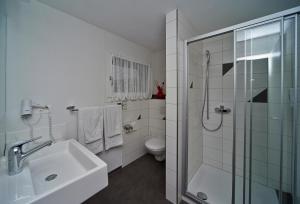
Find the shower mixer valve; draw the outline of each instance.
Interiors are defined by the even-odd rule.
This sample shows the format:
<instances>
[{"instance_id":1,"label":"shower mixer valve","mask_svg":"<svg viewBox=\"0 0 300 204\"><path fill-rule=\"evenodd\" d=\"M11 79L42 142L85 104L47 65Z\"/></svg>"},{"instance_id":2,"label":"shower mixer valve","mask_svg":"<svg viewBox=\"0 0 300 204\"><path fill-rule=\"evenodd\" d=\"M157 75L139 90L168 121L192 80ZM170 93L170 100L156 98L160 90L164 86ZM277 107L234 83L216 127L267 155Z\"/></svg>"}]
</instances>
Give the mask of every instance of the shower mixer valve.
<instances>
[{"instance_id":1,"label":"shower mixer valve","mask_svg":"<svg viewBox=\"0 0 300 204\"><path fill-rule=\"evenodd\" d=\"M231 109L230 108L226 108L222 105L220 105L220 106L215 108L215 112L218 113L230 113L231 111Z\"/></svg>"}]
</instances>

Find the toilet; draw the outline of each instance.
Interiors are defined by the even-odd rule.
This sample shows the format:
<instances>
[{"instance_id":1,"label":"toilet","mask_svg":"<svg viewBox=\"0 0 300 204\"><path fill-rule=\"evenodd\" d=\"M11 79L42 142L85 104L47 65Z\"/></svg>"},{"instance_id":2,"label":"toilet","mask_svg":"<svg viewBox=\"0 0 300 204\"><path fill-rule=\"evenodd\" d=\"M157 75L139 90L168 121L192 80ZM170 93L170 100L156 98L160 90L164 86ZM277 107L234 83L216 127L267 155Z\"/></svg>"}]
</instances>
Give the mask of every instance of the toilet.
<instances>
[{"instance_id":1,"label":"toilet","mask_svg":"<svg viewBox=\"0 0 300 204\"><path fill-rule=\"evenodd\" d=\"M147 149L150 154L154 155L155 159L158 161L164 161L165 157L165 140L161 138L156 138L155 137L148 139L145 143L145 145Z\"/></svg>"}]
</instances>

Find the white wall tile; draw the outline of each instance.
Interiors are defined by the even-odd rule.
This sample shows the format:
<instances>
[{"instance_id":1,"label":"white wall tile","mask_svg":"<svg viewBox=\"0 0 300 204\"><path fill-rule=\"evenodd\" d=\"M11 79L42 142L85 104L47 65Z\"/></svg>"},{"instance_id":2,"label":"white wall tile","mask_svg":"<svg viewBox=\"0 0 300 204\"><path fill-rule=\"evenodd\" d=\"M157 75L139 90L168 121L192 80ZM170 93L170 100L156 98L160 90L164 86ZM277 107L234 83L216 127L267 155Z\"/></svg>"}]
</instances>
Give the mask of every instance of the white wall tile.
<instances>
[{"instance_id":1,"label":"white wall tile","mask_svg":"<svg viewBox=\"0 0 300 204\"><path fill-rule=\"evenodd\" d=\"M154 128L161 130L165 130L165 121L160 119L156 119L150 118L149 121L149 127Z\"/></svg>"},{"instance_id":2,"label":"white wall tile","mask_svg":"<svg viewBox=\"0 0 300 204\"><path fill-rule=\"evenodd\" d=\"M177 121L177 105L175 104L167 104L166 111L166 119L169 120Z\"/></svg>"},{"instance_id":3,"label":"white wall tile","mask_svg":"<svg viewBox=\"0 0 300 204\"><path fill-rule=\"evenodd\" d=\"M176 36L172 37L171 37L166 40L166 55L175 54L176 54L177 50L177 40Z\"/></svg>"},{"instance_id":4,"label":"white wall tile","mask_svg":"<svg viewBox=\"0 0 300 204\"><path fill-rule=\"evenodd\" d=\"M169 104L177 104L177 88L167 88L166 91L166 103Z\"/></svg>"},{"instance_id":5,"label":"white wall tile","mask_svg":"<svg viewBox=\"0 0 300 204\"><path fill-rule=\"evenodd\" d=\"M222 44L223 51L224 50L229 50L227 49L233 50L233 44L234 46L233 39L233 35L232 37L224 38Z\"/></svg>"},{"instance_id":6,"label":"white wall tile","mask_svg":"<svg viewBox=\"0 0 300 204\"><path fill-rule=\"evenodd\" d=\"M166 25L166 39L168 39L172 37L176 37L177 33L176 34L177 30L176 20L175 20L168 22Z\"/></svg>"},{"instance_id":7,"label":"white wall tile","mask_svg":"<svg viewBox=\"0 0 300 204\"><path fill-rule=\"evenodd\" d=\"M174 183L174 180L177 176L177 113L177 72L178 68L177 61L178 54L177 49L178 42L177 41L177 26L178 22L177 15L177 9L167 14L166 21L166 54L167 52L166 59L166 85L167 89L166 94L166 135L167 133L166 147L166 198L173 203L176 203L177 197L177 183Z\"/></svg>"},{"instance_id":8,"label":"white wall tile","mask_svg":"<svg viewBox=\"0 0 300 204\"><path fill-rule=\"evenodd\" d=\"M223 53L223 63L232 63L233 61L233 50L225 50Z\"/></svg>"},{"instance_id":9,"label":"white wall tile","mask_svg":"<svg viewBox=\"0 0 300 204\"><path fill-rule=\"evenodd\" d=\"M165 100L156 99L153 99L149 100L149 109L152 110L152 109L165 108Z\"/></svg>"},{"instance_id":10,"label":"white wall tile","mask_svg":"<svg viewBox=\"0 0 300 204\"><path fill-rule=\"evenodd\" d=\"M170 201L174 204L177 202L177 193L176 188L171 187L171 186L166 183L166 199Z\"/></svg>"},{"instance_id":11,"label":"white wall tile","mask_svg":"<svg viewBox=\"0 0 300 204\"><path fill-rule=\"evenodd\" d=\"M158 109L150 109L149 112L149 120L150 118L152 119L156 119L163 120L165 118L166 114L166 109L165 107L161 107Z\"/></svg>"},{"instance_id":12,"label":"white wall tile","mask_svg":"<svg viewBox=\"0 0 300 204\"><path fill-rule=\"evenodd\" d=\"M146 153L145 146L144 148L145 139L148 138L149 132L149 104L148 100L146 101L127 101L127 110L122 110L122 121L123 125L129 123L134 124L134 129L137 131L127 134L123 132L124 141L123 150L123 167L129 164L137 159ZM138 118L140 115L142 119L138 120Z\"/></svg>"},{"instance_id":13,"label":"white wall tile","mask_svg":"<svg viewBox=\"0 0 300 204\"><path fill-rule=\"evenodd\" d=\"M174 137L166 136L166 143L168 144L168 148L169 149L165 150L175 155L177 154L177 139Z\"/></svg>"},{"instance_id":14,"label":"white wall tile","mask_svg":"<svg viewBox=\"0 0 300 204\"><path fill-rule=\"evenodd\" d=\"M222 50L222 40L206 41L204 39L203 44L203 53L201 54L205 55L207 50L211 53L221 52Z\"/></svg>"},{"instance_id":15,"label":"white wall tile","mask_svg":"<svg viewBox=\"0 0 300 204\"><path fill-rule=\"evenodd\" d=\"M171 71L167 71L166 78L166 86L167 88L172 87L177 87L177 71L175 70Z\"/></svg>"},{"instance_id":16,"label":"white wall tile","mask_svg":"<svg viewBox=\"0 0 300 204\"><path fill-rule=\"evenodd\" d=\"M222 168L222 163L219 161L214 160L209 158L205 156L204 155L203 161L204 163L220 169Z\"/></svg>"},{"instance_id":17,"label":"white wall tile","mask_svg":"<svg viewBox=\"0 0 300 204\"><path fill-rule=\"evenodd\" d=\"M176 189L177 184L176 181L177 181L176 172L171 170L168 168L166 168L166 183L171 187L175 189Z\"/></svg>"},{"instance_id":18,"label":"white wall tile","mask_svg":"<svg viewBox=\"0 0 300 204\"><path fill-rule=\"evenodd\" d=\"M204 160L205 162L205 158L216 161L221 162L222 162L222 152L218 149L216 149L205 146L205 143L203 148L204 154Z\"/></svg>"},{"instance_id":19,"label":"white wall tile","mask_svg":"<svg viewBox=\"0 0 300 204\"><path fill-rule=\"evenodd\" d=\"M176 172L177 170L177 159L176 154L173 154L168 151L166 151L166 168L167 168ZM167 149L169 145L172 145L167 143L166 146Z\"/></svg>"},{"instance_id":20,"label":"white wall tile","mask_svg":"<svg viewBox=\"0 0 300 204\"><path fill-rule=\"evenodd\" d=\"M216 149L222 149L222 139L219 137L217 137L209 135L203 135L203 143L205 147L208 147Z\"/></svg>"},{"instance_id":21,"label":"white wall tile","mask_svg":"<svg viewBox=\"0 0 300 204\"><path fill-rule=\"evenodd\" d=\"M223 86L222 86L223 88L232 89L234 88L234 76L232 74L226 73L223 77ZM233 69L232 70L233 72Z\"/></svg>"},{"instance_id":22,"label":"white wall tile","mask_svg":"<svg viewBox=\"0 0 300 204\"><path fill-rule=\"evenodd\" d=\"M152 128L154 127L149 127L149 137L147 138L154 137L165 139L166 137L166 131L165 129L161 130L163 129Z\"/></svg>"},{"instance_id":23,"label":"white wall tile","mask_svg":"<svg viewBox=\"0 0 300 204\"><path fill-rule=\"evenodd\" d=\"M166 70L169 71L173 70L177 70L177 60L176 56L178 55L175 54L170 54L166 56Z\"/></svg>"},{"instance_id":24,"label":"white wall tile","mask_svg":"<svg viewBox=\"0 0 300 204\"><path fill-rule=\"evenodd\" d=\"M177 10L176 9L172 11L168 13L167 12L166 19L166 23L167 23L171 21L176 20L177 16Z\"/></svg>"},{"instance_id":25,"label":"white wall tile","mask_svg":"<svg viewBox=\"0 0 300 204\"><path fill-rule=\"evenodd\" d=\"M174 121L167 120L166 123L166 135L168 136L177 138L177 121L173 120Z\"/></svg>"},{"instance_id":26,"label":"white wall tile","mask_svg":"<svg viewBox=\"0 0 300 204\"><path fill-rule=\"evenodd\" d=\"M215 88L221 89L222 87L222 77L210 77L209 80L209 88L212 89L217 89Z\"/></svg>"},{"instance_id":27,"label":"white wall tile","mask_svg":"<svg viewBox=\"0 0 300 204\"><path fill-rule=\"evenodd\" d=\"M216 53L212 53L210 57L210 65L217 65L222 64L222 52L218 52ZM206 64L206 57L204 61Z\"/></svg>"}]
</instances>

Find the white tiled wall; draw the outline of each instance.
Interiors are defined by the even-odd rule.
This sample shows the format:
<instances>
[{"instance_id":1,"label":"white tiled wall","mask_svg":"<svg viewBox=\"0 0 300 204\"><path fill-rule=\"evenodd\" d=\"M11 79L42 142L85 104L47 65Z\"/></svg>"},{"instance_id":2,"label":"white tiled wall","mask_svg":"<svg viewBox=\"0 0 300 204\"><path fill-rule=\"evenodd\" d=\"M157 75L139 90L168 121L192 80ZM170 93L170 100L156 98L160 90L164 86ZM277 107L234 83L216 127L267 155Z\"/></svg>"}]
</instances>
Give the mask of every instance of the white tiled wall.
<instances>
[{"instance_id":1,"label":"white tiled wall","mask_svg":"<svg viewBox=\"0 0 300 204\"><path fill-rule=\"evenodd\" d=\"M156 99L152 99L150 100L149 101L149 137L154 137L161 138L165 140L166 138L166 125L165 121L166 115L166 109L165 100Z\"/></svg>"},{"instance_id":2,"label":"white tiled wall","mask_svg":"<svg viewBox=\"0 0 300 204\"><path fill-rule=\"evenodd\" d=\"M19 117L20 100L24 97L32 98L35 102L50 104L52 108L53 124L53 134L56 139L67 139L76 137L76 117L64 108L71 103L80 107L100 105L106 105L108 93L104 92L109 89L109 81L105 77L110 64L111 53L120 53L151 65L154 70L154 79L163 80L165 76L165 62L164 51L152 52L145 48L106 31L96 27L36 1L25 4L17 1L11 5L10 20L8 24L10 40L8 46L12 52L8 54L8 74L7 86L8 98L7 116L8 144L29 138L29 130L21 121ZM132 123L137 131L129 134L124 134L123 161L124 166L133 161L145 153L144 140L149 134L149 106L148 101L133 101L127 103L127 110L123 110L123 124ZM42 115L42 119L34 129L34 136L42 135L44 140L48 140L48 119L46 112ZM60 56L70 53L70 49L76 47L72 52L77 49L76 55L81 56L79 61L74 58L62 61L55 55L49 57L48 51L64 53ZM31 40L32 33L42 40L51 31L55 30L58 37L46 42ZM43 63L43 66L29 64L23 62L34 53L39 55L42 60L37 63ZM63 19L70 26L76 30L77 35L70 35L71 29L59 29L66 26L56 19ZM27 73L36 72L36 77L22 75L22 81L18 79L20 70ZM15 49L22 53L23 58L15 62L13 53ZM62 70L72 74L67 77L59 74ZM54 20L50 28L45 22L50 19ZM32 49L28 50L27 42L33 43ZM18 16L12 9L19 7ZM21 26L13 27L14 22L18 22ZM61 48L53 45L62 44L66 45ZM41 45L48 48L40 52ZM31 18L39 19L32 24ZM37 11L43 11L43 17L39 18L42 13ZM155 125L154 118L150 125ZM16 87L15 81L20 81ZM78 80L85 83L78 84ZM140 114L142 119L137 120ZM54 78L57 83L52 83ZM39 72L34 68L38 67ZM157 131L157 135L162 134ZM0 136L2 141L4 137Z\"/></svg>"},{"instance_id":3,"label":"white tiled wall","mask_svg":"<svg viewBox=\"0 0 300 204\"><path fill-rule=\"evenodd\" d=\"M124 143L122 147L123 153L123 166L125 166L132 162L146 153L145 145L144 144L146 138L147 140L149 133L149 100L142 100L140 101L128 101L125 110L122 111L123 125L129 123L133 125L135 131L127 134L123 131ZM53 134L56 140L62 140L71 138L75 138L75 136L70 135L67 134L67 132L74 132L74 134L72 135L76 135L74 126L75 122L75 115L72 116L74 120L64 124L57 124L53 125ZM47 112L43 112L41 120L39 123L39 127L34 127L34 136L43 136L41 141L49 139L48 121ZM10 131L7 133L8 145L18 141L29 139L29 132L28 128L18 131ZM138 119L140 115L141 119Z\"/></svg>"},{"instance_id":4,"label":"white tiled wall","mask_svg":"<svg viewBox=\"0 0 300 204\"><path fill-rule=\"evenodd\" d=\"M189 87L188 95L189 99L188 112L188 125L189 123L188 130L189 134L188 139L188 182L191 180L203 162L203 129L201 123L201 117L200 119L201 113L202 99L201 97L203 93L203 78L202 61L203 63L202 52L203 54L202 47L203 47L202 43L195 43L190 45L188 48L189 58L189 71L188 75L189 79L188 83Z\"/></svg>"},{"instance_id":5,"label":"white tiled wall","mask_svg":"<svg viewBox=\"0 0 300 204\"><path fill-rule=\"evenodd\" d=\"M167 14L166 19L166 139L167 137L166 146L166 198L173 203L177 203L177 10L174 10Z\"/></svg>"},{"instance_id":6,"label":"white tiled wall","mask_svg":"<svg viewBox=\"0 0 300 204\"><path fill-rule=\"evenodd\" d=\"M36 137L42 136L42 137L38 142L46 141L47 140L51 139L49 136L48 114L48 112L46 111L41 111L41 117L39 122L39 126L33 128L33 136ZM7 147L9 147L14 143L30 139L30 132L29 128L24 125L26 127L20 130L11 130L7 131L7 142L6 140ZM66 135L67 126L66 122L61 124L53 124L52 128L52 132L53 136L56 141L68 139ZM29 122L31 122L36 121L39 116L34 116L34 119ZM31 143L27 146L36 145L36 142L32 143ZM74 136L75 134L75 129L74 131ZM75 119L74 122L75 124Z\"/></svg>"},{"instance_id":7,"label":"white tiled wall","mask_svg":"<svg viewBox=\"0 0 300 204\"><path fill-rule=\"evenodd\" d=\"M156 87L157 83L161 84L163 81L165 84L166 78L166 52L165 50L161 50L159 51L153 52L151 55L151 61L152 79L152 93L155 94L157 93L157 89Z\"/></svg>"},{"instance_id":8,"label":"white tiled wall","mask_svg":"<svg viewBox=\"0 0 300 204\"><path fill-rule=\"evenodd\" d=\"M126 133L123 131L124 140L123 151L123 166L125 166L137 159L146 153L145 145L145 139L148 138L149 132L149 100L143 100L139 101L128 101L125 109L122 113L123 121L123 125L127 124L131 124L133 126L134 132L130 133ZM138 120L139 116L141 119Z\"/></svg>"},{"instance_id":9,"label":"white tiled wall","mask_svg":"<svg viewBox=\"0 0 300 204\"><path fill-rule=\"evenodd\" d=\"M221 120L220 114L216 113L214 109L220 105L223 105L232 110L233 106L233 67L223 76L223 70L222 65L226 63L233 63L233 36L232 32L227 34L221 35L198 42L198 48L201 43L202 45L202 53L199 54L199 58L202 58L202 63L197 67L201 66L202 73L201 77L202 87L204 87L205 79L206 61L207 59L205 54L207 49L211 54L209 68L210 72L209 79L209 112L210 116L209 121L206 117L206 105L204 111L204 123L208 128L212 129L217 127ZM202 133L203 135L203 163L225 170L227 170L231 165L232 139L232 133L233 124L232 111L228 114L224 114L223 121L223 126L218 131L212 132L203 129ZM202 108L204 91L202 91L200 97L200 106ZM201 118L201 113L197 116Z\"/></svg>"},{"instance_id":10,"label":"white tiled wall","mask_svg":"<svg viewBox=\"0 0 300 204\"><path fill-rule=\"evenodd\" d=\"M79 107L94 106L104 106L108 95L106 91L110 85L109 80L106 76L111 65L111 53L117 53L150 65L152 51L109 32L48 6L36 1L31 1L26 3L19 1L10 1L8 8L7 30L9 38L7 40L7 116L6 127L9 132L7 137L8 143L27 138L29 134L28 127L23 124L19 117L20 103L23 98L31 98L34 102L51 105L54 136L58 139L76 138L75 115L65 109L71 103ZM131 135L124 135L124 144L125 165L144 152L143 136L148 136L147 101L128 103L128 110L124 115L124 120L132 122L137 119L137 115L141 114L143 118L135 123L138 131ZM41 135L48 139L48 117L44 113L41 122L34 128L34 136ZM20 58L15 60L15 51L20 52ZM27 60L34 55L38 60ZM49 33L53 34L53 38L48 38ZM36 36L33 40L32 36Z\"/></svg>"},{"instance_id":11,"label":"white tiled wall","mask_svg":"<svg viewBox=\"0 0 300 204\"><path fill-rule=\"evenodd\" d=\"M184 52L184 40L185 40L195 35L195 30L191 25L184 17L180 11L175 10L167 14L166 19L166 85L167 89L166 106L166 135L167 139L166 148L166 178L166 195L167 199L174 203L179 202L181 198L181 168L177 168L177 166L181 166L181 147L182 133L181 125L182 118L183 82ZM175 178L177 182L174 182Z\"/></svg>"}]
</instances>

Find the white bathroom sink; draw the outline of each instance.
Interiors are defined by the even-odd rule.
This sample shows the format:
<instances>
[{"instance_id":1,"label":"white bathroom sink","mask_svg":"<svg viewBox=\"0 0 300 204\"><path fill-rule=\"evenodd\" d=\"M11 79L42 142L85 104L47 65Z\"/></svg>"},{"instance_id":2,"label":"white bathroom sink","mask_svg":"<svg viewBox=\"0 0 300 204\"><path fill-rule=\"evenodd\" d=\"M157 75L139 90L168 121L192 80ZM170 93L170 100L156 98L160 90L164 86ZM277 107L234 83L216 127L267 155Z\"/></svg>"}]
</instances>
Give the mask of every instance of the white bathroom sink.
<instances>
[{"instance_id":1,"label":"white bathroom sink","mask_svg":"<svg viewBox=\"0 0 300 204\"><path fill-rule=\"evenodd\" d=\"M66 141L58 142L50 146L43 149L31 156L25 165L24 169L20 174L13 176L8 176L5 170L1 168L0 175L0 195L1 199L4 198L4 203L9 203L13 204L22 203L36 203L40 204L59 203L70 204L81 203L94 194L108 185L107 166L104 162L76 141L74 140L68 140Z\"/></svg>"}]
</instances>

